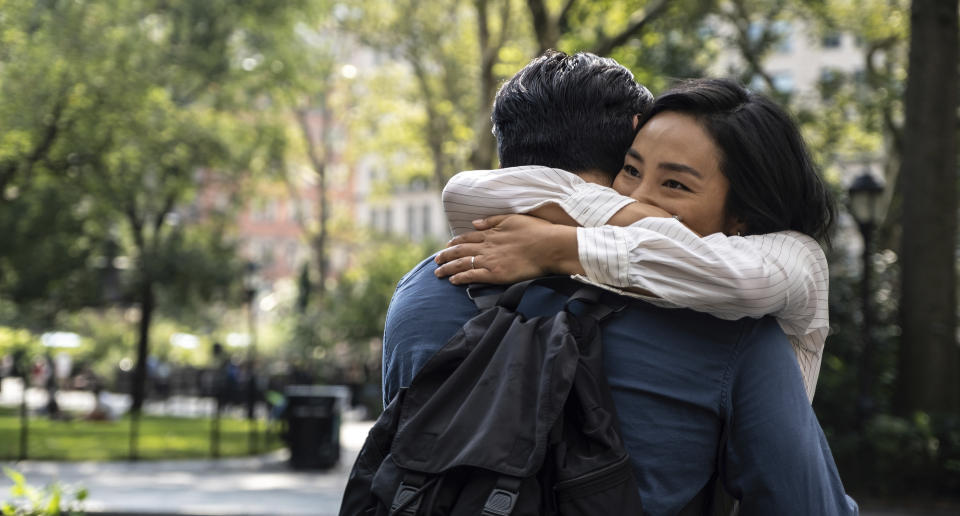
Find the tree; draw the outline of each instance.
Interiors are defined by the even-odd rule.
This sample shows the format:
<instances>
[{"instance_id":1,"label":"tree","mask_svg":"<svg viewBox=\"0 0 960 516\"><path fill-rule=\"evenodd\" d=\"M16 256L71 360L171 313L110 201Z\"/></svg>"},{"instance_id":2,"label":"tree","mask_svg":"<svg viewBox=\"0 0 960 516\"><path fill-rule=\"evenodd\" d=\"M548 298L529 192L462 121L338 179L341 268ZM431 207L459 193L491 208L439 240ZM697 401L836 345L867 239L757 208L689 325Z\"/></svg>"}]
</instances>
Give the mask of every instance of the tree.
<instances>
[{"instance_id":1,"label":"tree","mask_svg":"<svg viewBox=\"0 0 960 516\"><path fill-rule=\"evenodd\" d=\"M957 136L958 82L957 75L959 38L957 1L913 0L911 11L909 70L905 100L905 115L900 183L903 195L901 257L901 339L897 407L902 414L917 410L956 414L960 409L960 381L957 376L960 365L960 351L956 338Z\"/></svg>"},{"instance_id":2,"label":"tree","mask_svg":"<svg viewBox=\"0 0 960 516\"><path fill-rule=\"evenodd\" d=\"M241 5L224 0L194 0L174 3L149 0L114 0L43 3L28 7L22 2L4 2L0 24L3 40L11 42L0 53L1 118L7 128L0 139L0 178L7 193L2 210L16 206L29 196L38 216L26 218L31 223L14 227L17 246L5 254L6 276L24 277L30 266L17 257L31 247L54 255L57 248L41 249L34 243L43 220L56 221L55 229L77 252L69 254L72 266L81 266L109 241L119 246L121 254L130 258L130 301L139 306L138 349L132 411L137 416L142 405L151 323L162 289L178 290L185 302L191 292L203 300L222 292L237 280L224 220L211 213L193 218L187 211L208 176L230 177L242 188L242 177L281 167L285 143L284 130L264 98L270 84L288 79L297 69L269 50L278 39L291 39L310 2L246 2Z\"/></svg>"}]
</instances>

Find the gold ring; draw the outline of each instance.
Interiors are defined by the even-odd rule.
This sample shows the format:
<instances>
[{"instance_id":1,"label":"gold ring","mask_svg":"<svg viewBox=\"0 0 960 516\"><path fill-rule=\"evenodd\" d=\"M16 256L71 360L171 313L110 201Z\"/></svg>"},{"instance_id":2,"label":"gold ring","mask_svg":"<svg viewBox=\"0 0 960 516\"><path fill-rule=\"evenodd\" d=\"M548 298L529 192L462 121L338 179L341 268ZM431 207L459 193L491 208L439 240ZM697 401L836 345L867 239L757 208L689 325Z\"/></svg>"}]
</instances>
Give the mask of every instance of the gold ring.
<instances>
[{"instance_id":1,"label":"gold ring","mask_svg":"<svg viewBox=\"0 0 960 516\"><path fill-rule=\"evenodd\" d=\"M476 256L472 256L471 259L471 269L475 269L475 262Z\"/></svg>"}]
</instances>

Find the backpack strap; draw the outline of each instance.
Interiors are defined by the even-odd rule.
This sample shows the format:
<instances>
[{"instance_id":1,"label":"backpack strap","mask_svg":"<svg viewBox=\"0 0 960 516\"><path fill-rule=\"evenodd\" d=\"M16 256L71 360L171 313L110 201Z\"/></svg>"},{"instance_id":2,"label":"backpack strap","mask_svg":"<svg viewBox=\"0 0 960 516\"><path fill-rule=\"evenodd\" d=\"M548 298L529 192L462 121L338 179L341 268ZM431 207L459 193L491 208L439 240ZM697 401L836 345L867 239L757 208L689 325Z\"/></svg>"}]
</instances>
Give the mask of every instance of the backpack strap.
<instances>
[{"instance_id":1,"label":"backpack strap","mask_svg":"<svg viewBox=\"0 0 960 516\"><path fill-rule=\"evenodd\" d=\"M608 293L598 288L587 285L583 285L570 296L565 305L565 309L569 311L570 305L576 302L580 302L584 306L583 310L579 312L579 317L588 317L594 319L597 323L602 322L611 315L624 309L629 302L625 297Z\"/></svg>"},{"instance_id":2,"label":"backpack strap","mask_svg":"<svg viewBox=\"0 0 960 516\"><path fill-rule=\"evenodd\" d=\"M468 296L474 303L480 312L490 308L496 305L503 292L499 291L493 290L494 285L473 283L467 286L466 292ZM492 291L484 294L485 289L486 290Z\"/></svg>"},{"instance_id":3,"label":"backpack strap","mask_svg":"<svg viewBox=\"0 0 960 516\"><path fill-rule=\"evenodd\" d=\"M403 478L395 493L395 495L390 507L389 516L415 516L418 512L424 490L432 485L437 479L427 480L427 475L409 471L403 474Z\"/></svg>"},{"instance_id":4,"label":"backpack strap","mask_svg":"<svg viewBox=\"0 0 960 516\"><path fill-rule=\"evenodd\" d=\"M504 291L498 291L483 293L485 289L490 290L495 285L483 284L472 284L467 287L467 295L473 301L481 312L496 305L504 307L510 310L516 310L529 287L535 285L547 287L567 296L575 296L579 291L597 290L571 279L568 275L553 275L528 280L513 284Z\"/></svg>"},{"instance_id":5,"label":"backpack strap","mask_svg":"<svg viewBox=\"0 0 960 516\"><path fill-rule=\"evenodd\" d=\"M522 480L518 478L504 475L501 475L497 480L495 485L487 499L480 516L510 516L513 511L516 504Z\"/></svg>"}]
</instances>

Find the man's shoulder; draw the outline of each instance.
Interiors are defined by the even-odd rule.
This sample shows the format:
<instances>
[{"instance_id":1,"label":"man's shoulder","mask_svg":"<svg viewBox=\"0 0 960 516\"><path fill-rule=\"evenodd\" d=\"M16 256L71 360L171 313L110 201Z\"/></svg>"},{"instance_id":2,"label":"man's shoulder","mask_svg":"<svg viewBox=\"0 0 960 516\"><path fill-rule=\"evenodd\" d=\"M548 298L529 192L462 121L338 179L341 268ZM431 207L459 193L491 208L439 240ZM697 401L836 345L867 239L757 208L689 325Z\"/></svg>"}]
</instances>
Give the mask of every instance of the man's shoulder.
<instances>
[{"instance_id":1,"label":"man's shoulder","mask_svg":"<svg viewBox=\"0 0 960 516\"><path fill-rule=\"evenodd\" d=\"M433 272L437 267L435 260L437 252L423 259L423 260L404 275L398 282L398 289L413 281L418 278L428 274L433 277Z\"/></svg>"},{"instance_id":2,"label":"man's shoulder","mask_svg":"<svg viewBox=\"0 0 960 516\"><path fill-rule=\"evenodd\" d=\"M472 303L466 295L466 288L451 284L447 278L438 278L434 273L438 266L434 260L435 254L426 258L414 267L399 280L391 304L391 309L408 306L414 306L422 304L434 305L437 300L447 300L444 302L464 302L472 307ZM428 314L440 318L441 314Z\"/></svg>"}]
</instances>

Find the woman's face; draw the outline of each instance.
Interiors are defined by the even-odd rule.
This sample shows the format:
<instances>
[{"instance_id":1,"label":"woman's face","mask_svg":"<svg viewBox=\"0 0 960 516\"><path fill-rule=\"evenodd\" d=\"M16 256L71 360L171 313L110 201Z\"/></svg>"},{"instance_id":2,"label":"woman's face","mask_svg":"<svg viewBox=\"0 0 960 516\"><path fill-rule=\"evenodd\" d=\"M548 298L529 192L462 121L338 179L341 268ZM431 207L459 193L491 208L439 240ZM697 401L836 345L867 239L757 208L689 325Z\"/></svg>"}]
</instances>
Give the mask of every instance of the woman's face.
<instances>
[{"instance_id":1,"label":"woman's face","mask_svg":"<svg viewBox=\"0 0 960 516\"><path fill-rule=\"evenodd\" d=\"M618 193L658 207L674 215L680 216L682 222L695 232L703 236L719 232L734 234L743 229L733 218L726 215L725 204L729 183L719 168L721 153L710 136L694 118L683 113L664 112L653 117L641 128L625 158L624 166L614 180L613 187Z\"/></svg>"}]
</instances>

